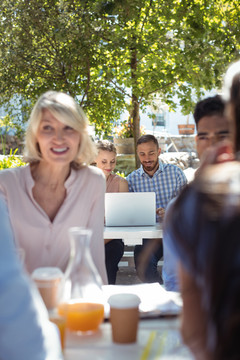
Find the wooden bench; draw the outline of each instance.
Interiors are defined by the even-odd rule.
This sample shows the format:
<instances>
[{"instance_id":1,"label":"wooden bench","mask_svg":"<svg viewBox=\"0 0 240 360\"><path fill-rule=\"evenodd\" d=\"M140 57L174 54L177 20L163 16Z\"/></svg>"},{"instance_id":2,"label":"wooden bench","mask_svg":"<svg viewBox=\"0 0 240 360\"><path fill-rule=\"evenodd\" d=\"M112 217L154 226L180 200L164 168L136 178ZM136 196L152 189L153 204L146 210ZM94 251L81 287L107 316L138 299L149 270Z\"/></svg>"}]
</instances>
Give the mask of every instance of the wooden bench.
<instances>
[{"instance_id":1,"label":"wooden bench","mask_svg":"<svg viewBox=\"0 0 240 360\"><path fill-rule=\"evenodd\" d=\"M119 267L135 267L134 260L134 246L129 246L125 245L125 248L123 256L119 264ZM159 266L163 266L163 260L160 260L158 263Z\"/></svg>"}]
</instances>

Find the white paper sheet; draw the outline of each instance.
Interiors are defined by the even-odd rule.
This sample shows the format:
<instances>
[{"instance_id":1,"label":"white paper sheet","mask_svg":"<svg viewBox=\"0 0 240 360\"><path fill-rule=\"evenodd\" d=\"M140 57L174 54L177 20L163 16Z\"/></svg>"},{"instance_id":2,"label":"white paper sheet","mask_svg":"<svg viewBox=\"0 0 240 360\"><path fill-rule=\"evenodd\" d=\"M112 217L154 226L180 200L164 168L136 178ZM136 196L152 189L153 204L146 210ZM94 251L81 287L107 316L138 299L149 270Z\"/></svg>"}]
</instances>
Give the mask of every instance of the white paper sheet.
<instances>
[{"instance_id":1,"label":"white paper sheet","mask_svg":"<svg viewBox=\"0 0 240 360\"><path fill-rule=\"evenodd\" d=\"M139 308L141 317L157 316L164 315L179 315L181 311L182 307L182 300L180 294L175 292L169 292L164 289L159 283L151 283L149 284L123 285L105 285L102 287L103 291L106 301L111 295L119 293L132 293L137 295L141 298L141 303ZM107 318L109 313L109 308L107 304L105 311Z\"/></svg>"}]
</instances>

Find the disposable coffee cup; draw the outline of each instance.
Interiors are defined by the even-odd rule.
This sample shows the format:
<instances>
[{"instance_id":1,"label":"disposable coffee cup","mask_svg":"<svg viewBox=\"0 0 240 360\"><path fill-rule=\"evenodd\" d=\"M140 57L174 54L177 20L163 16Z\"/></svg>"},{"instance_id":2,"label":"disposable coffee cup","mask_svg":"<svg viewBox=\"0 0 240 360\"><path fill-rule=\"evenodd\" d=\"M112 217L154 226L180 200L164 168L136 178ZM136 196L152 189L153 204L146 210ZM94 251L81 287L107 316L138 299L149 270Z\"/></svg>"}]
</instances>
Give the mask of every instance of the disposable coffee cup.
<instances>
[{"instance_id":1,"label":"disposable coffee cup","mask_svg":"<svg viewBox=\"0 0 240 360\"><path fill-rule=\"evenodd\" d=\"M136 342L137 338L137 334L139 318L139 309L140 299L137 295L128 293L123 293L121 294L116 294L111 296L108 300L110 307L110 319L112 330L112 338L113 342L118 343L132 343Z\"/></svg>"},{"instance_id":2,"label":"disposable coffee cup","mask_svg":"<svg viewBox=\"0 0 240 360\"><path fill-rule=\"evenodd\" d=\"M62 279L63 275L62 271L59 268L55 267L42 267L34 270L31 276L35 283L41 295L47 309L50 310L55 308L58 304L59 287Z\"/></svg>"}]
</instances>

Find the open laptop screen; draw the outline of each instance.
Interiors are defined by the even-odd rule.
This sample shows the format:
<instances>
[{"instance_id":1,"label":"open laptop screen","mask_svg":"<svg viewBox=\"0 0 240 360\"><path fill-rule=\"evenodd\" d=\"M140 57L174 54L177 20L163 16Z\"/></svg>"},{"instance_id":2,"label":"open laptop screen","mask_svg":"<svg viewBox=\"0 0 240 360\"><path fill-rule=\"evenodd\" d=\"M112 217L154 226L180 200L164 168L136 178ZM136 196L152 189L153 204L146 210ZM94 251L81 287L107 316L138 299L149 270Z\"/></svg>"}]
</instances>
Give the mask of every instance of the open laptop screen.
<instances>
[{"instance_id":1,"label":"open laptop screen","mask_svg":"<svg viewBox=\"0 0 240 360\"><path fill-rule=\"evenodd\" d=\"M156 224L156 196L155 192L120 192L116 193L105 193L105 222L106 226L148 226Z\"/></svg>"}]
</instances>

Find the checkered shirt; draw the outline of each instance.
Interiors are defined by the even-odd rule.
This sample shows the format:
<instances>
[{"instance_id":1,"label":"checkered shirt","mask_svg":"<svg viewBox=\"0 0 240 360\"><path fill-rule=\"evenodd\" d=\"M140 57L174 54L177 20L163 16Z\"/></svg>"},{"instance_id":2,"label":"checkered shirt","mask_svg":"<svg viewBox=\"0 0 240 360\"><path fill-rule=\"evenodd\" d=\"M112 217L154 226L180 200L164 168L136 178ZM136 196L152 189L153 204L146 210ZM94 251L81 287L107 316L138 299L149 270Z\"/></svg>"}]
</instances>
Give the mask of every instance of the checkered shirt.
<instances>
[{"instance_id":1,"label":"checkered shirt","mask_svg":"<svg viewBox=\"0 0 240 360\"><path fill-rule=\"evenodd\" d=\"M127 179L129 187L129 192L156 192L156 205L158 209L160 207L165 208L171 199L178 195L183 187L187 184L187 179L185 175L181 169L177 166L172 164L165 164L159 161L159 167L152 177L150 176L144 171L142 166L138 169L129 174L126 179Z\"/></svg>"}]
</instances>

